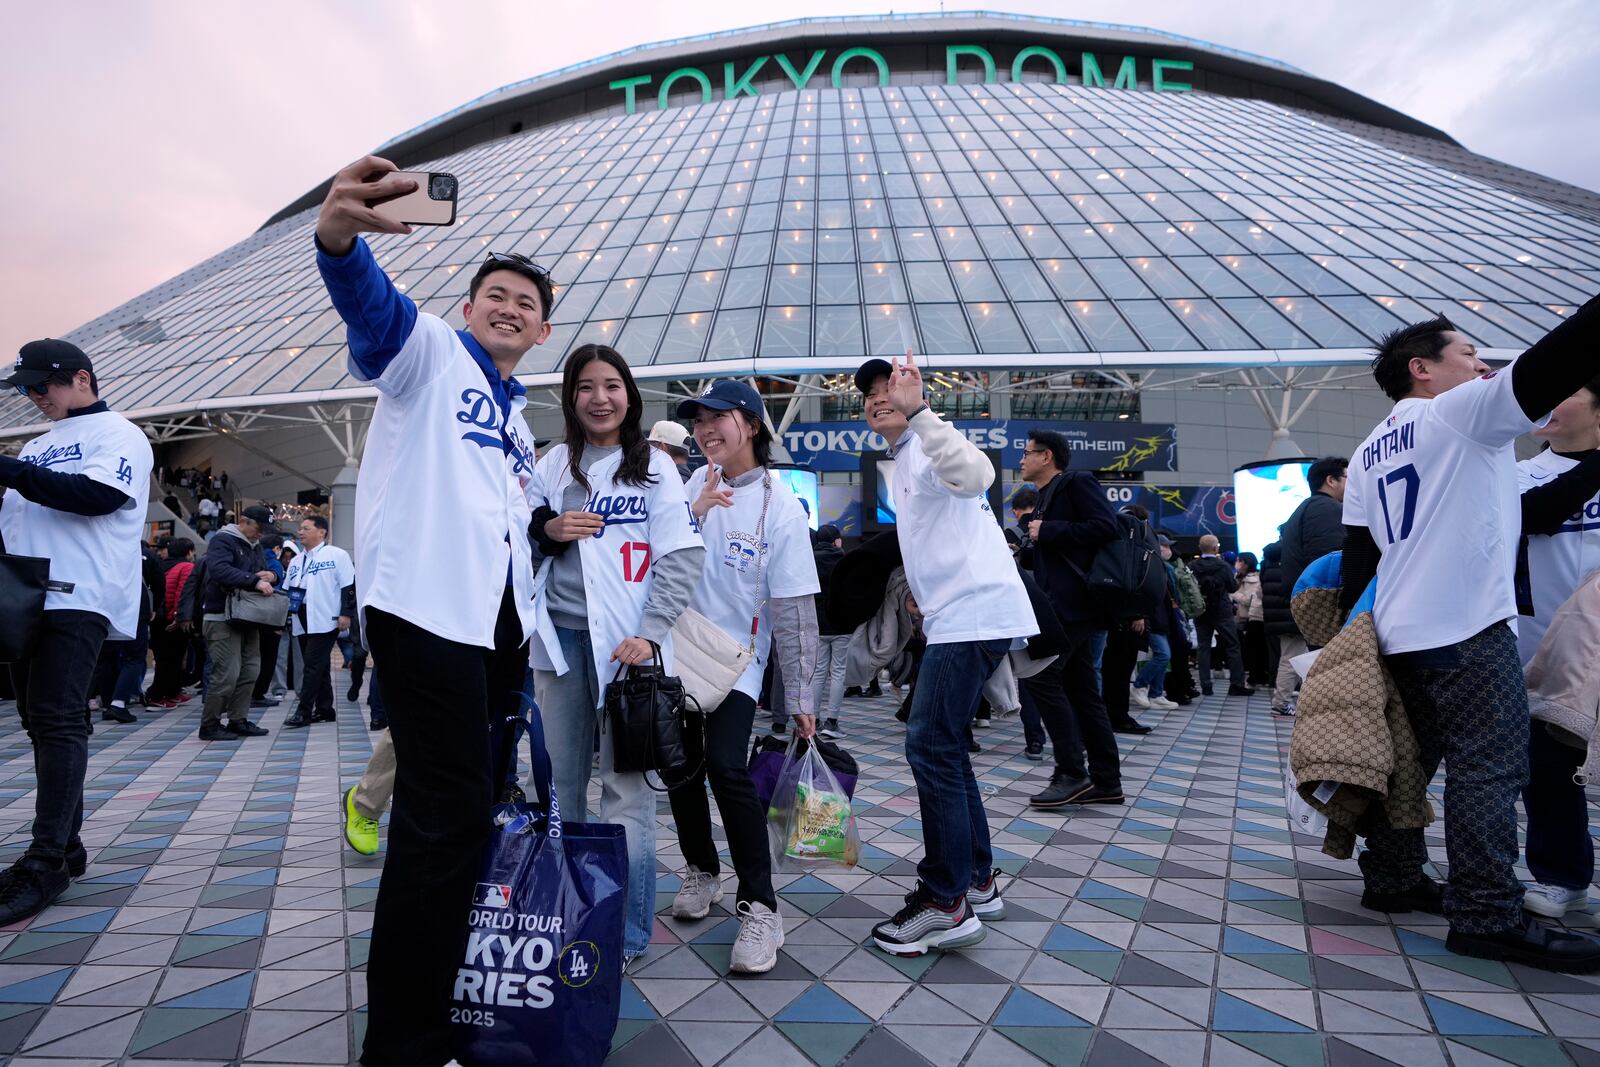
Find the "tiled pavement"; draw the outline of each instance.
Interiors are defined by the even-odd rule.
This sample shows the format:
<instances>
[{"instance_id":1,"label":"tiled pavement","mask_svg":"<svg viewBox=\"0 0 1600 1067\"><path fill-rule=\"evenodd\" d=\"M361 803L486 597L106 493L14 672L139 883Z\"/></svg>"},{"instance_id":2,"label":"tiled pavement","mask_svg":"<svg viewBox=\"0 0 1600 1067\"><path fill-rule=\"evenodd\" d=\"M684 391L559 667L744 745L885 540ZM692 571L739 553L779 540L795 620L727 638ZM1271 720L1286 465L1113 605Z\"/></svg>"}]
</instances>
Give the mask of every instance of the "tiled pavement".
<instances>
[{"instance_id":1,"label":"tiled pavement","mask_svg":"<svg viewBox=\"0 0 1600 1067\"><path fill-rule=\"evenodd\" d=\"M896 961L862 945L871 924L900 905L919 851L918 808L889 699L846 702L847 746L863 764L857 809L866 846L859 870L780 880L788 943L773 973L730 982L724 974L735 925L724 909L698 925L660 919L651 952L627 980L612 1065L668 1067L697 1064L821 1065L1187 1065L1600 1064L1600 982L1455 957L1443 949L1441 920L1412 914L1395 921L1361 909L1354 863L1331 861L1287 829L1279 776L1289 728L1257 702L1210 700L1175 713L1145 712L1153 734L1122 739L1128 806L1051 815L1030 813L1025 802L1049 772L1023 759L1015 720L977 734L998 862L1010 875L1007 920L992 924L982 945L951 956ZM341 846L337 788L359 777L371 745L364 722L347 710L336 725L286 732L268 711L269 737L226 746L196 741L194 704L123 727L96 724L86 800L91 869L58 904L28 923L0 931L0 1055L10 1064L334 1064L349 1061L363 1034L367 940L381 856L364 860ZM0 863L20 851L31 815L33 772L12 704L0 705ZM664 914L678 883L670 815L663 800L658 904Z\"/></svg>"}]
</instances>

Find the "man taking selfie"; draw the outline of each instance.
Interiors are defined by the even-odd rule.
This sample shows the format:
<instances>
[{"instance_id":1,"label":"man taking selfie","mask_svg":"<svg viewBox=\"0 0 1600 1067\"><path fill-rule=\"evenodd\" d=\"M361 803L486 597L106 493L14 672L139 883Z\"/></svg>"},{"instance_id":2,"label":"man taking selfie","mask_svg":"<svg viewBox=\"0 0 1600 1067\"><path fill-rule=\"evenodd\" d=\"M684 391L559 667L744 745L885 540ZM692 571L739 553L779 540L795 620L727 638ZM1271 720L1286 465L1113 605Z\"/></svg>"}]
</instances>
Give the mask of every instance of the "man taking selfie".
<instances>
[{"instance_id":1,"label":"man taking selfie","mask_svg":"<svg viewBox=\"0 0 1600 1067\"><path fill-rule=\"evenodd\" d=\"M368 204L417 189L387 160L369 156L336 174L320 211L315 236L318 266L336 310L346 323L350 374L379 391L357 484L355 559L365 641L384 671L384 695L397 764L387 857L375 909L368 977L369 1015L362 1064L436 1067L451 1060L449 1006L452 982L466 948L466 918L490 821L490 724L519 706L533 624L533 573L528 533L531 511L524 491L534 468L533 438L522 416L526 391L511 375L527 351L547 338L553 290L547 273L524 257L491 252L470 280L462 314L467 328L458 332L396 290L359 233L406 234L412 229Z\"/></svg>"}]
</instances>

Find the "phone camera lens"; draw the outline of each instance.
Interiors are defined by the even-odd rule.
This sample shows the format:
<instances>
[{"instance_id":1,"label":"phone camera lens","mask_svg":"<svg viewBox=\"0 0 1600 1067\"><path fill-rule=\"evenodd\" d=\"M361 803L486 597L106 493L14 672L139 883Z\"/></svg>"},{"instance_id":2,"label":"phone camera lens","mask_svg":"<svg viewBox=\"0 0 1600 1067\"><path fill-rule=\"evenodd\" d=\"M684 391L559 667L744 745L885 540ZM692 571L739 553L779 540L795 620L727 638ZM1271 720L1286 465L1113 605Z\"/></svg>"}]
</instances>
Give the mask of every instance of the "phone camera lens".
<instances>
[{"instance_id":1,"label":"phone camera lens","mask_svg":"<svg viewBox=\"0 0 1600 1067\"><path fill-rule=\"evenodd\" d=\"M456 192L456 181L453 176L442 174L436 174L431 177L429 191L430 198L436 200L449 200L454 199Z\"/></svg>"}]
</instances>

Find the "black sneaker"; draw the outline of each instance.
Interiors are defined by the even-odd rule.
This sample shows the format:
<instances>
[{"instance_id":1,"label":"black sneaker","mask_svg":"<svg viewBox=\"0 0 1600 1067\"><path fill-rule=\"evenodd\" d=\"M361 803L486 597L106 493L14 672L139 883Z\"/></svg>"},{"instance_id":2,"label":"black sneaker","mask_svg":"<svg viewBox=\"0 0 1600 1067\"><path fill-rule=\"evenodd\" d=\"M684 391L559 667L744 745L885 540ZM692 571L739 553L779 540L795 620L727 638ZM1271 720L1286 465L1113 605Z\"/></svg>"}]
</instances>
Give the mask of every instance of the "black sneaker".
<instances>
[{"instance_id":1,"label":"black sneaker","mask_svg":"<svg viewBox=\"0 0 1600 1067\"><path fill-rule=\"evenodd\" d=\"M1087 804L1120 805L1125 803L1125 798L1120 787L1108 788L1093 786L1088 790L1080 794L1071 802L1077 804Z\"/></svg>"},{"instance_id":2,"label":"black sneaker","mask_svg":"<svg viewBox=\"0 0 1600 1067\"><path fill-rule=\"evenodd\" d=\"M848 698L861 697L863 693L861 686L847 686L843 692L843 696Z\"/></svg>"},{"instance_id":3,"label":"black sneaker","mask_svg":"<svg viewBox=\"0 0 1600 1067\"><path fill-rule=\"evenodd\" d=\"M869 697L880 697L883 695L880 682L876 679L870 685L864 692L864 696Z\"/></svg>"},{"instance_id":4,"label":"black sneaker","mask_svg":"<svg viewBox=\"0 0 1600 1067\"><path fill-rule=\"evenodd\" d=\"M1600 939L1587 932L1550 926L1523 913L1519 925L1508 930L1485 934L1469 934L1452 929L1447 935L1446 946L1451 952L1479 958L1521 963L1528 966L1557 972L1586 974L1600 971Z\"/></svg>"},{"instance_id":5,"label":"black sneaker","mask_svg":"<svg viewBox=\"0 0 1600 1067\"><path fill-rule=\"evenodd\" d=\"M1228 691L1228 696L1235 697L1247 697L1255 694L1256 690L1250 686L1230 685Z\"/></svg>"},{"instance_id":6,"label":"black sneaker","mask_svg":"<svg viewBox=\"0 0 1600 1067\"><path fill-rule=\"evenodd\" d=\"M837 739L845 736L836 719L826 719L818 732L820 736L826 739Z\"/></svg>"},{"instance_id":7,"label":"black sneaker","mask_svg":"<svg viewBox=\"0 0 1600 1067\"><path fill-rule=\"evenodd\" d=\"M773 721L770 727L770 732L776 736L784 736L786 733L786 724L782 721Z\"/></svg>"},{"instance_id":8,"label":"black sneaker","mask_svg":"<svg viewBox=\"0 0 1600 1067\"><path fill-rule=\"evenodd\" d=\"M39 913L57 899L70 883L70 875L66 864L60 861L52 862L25 855L15 863L0 881L0 926L6 926L29 918Z\"/></svg>"},{"instance_id":9,"label":"black sneaker","mask_svg":"<svg viewBox=\"0 0 1600 1067\"><path fill-rule=\"evenodd\" d=\"M248 737L266 736L270 731L246 719L242 722L230 724L229 729L241 738Z\"/></svg>"},{"instance_id":10,"label":"black sneaker","mask_svg":"<svg viewBox=\"0 0 1600 1067\"><path fill-rule=\"evenodd\" d=\"M386 715L380 714L372 714L369 721L369 729L372 731L378 731L387 729L389 724Z\"/></svg>"},{"instance_id":11,"label":"black sneaker","mask_svg":"<svg viewBox=\"0 0 1600 1067\"><path fill-rule=\"evenodd\" d=\"M1434 915L1444 915L1442 884L1424 876L1413 888L1398 892L1382 893L1367 888L1361 899L1361 906L1371 910L1394 914L1416 911Z\"/></svg>"},{"instance_id":12,"label":"black sneaker","mask_svg":"<svg viewBox=\"0 0 1600 1067\"><path fill-rule=\"evenodd\" d=\"M986 930L964 895L948 908L936 904L919 881L915 889L905 897L905 906L891 918L872 927L872 938L877 947L887 953L903 956L920 956L933 949L946 950L978 944L986 936Z\"/></svg>"},{"instance_id":13,"label":"black sneaker","mask_svg":"<svg viewBox=\"0 0 1600 1067\"><path fill-rule=\"evenodd\" d=\"M1092 790L1092 782L1087 778L1073 778L1058 769L1044 791L1030 798L1029 802L1030 806L1041 808L1054 808L1076 802L1077 797Z\"/></svg>"},{"instance_id":14,"label":"black sneaker","mask_svg":"<svg viewBox=\"0 0 1600 1067\"><path fill-rule=\"evenodd\" d=\"M311 722L333 722L337 720L336 712L332 711L318 711L313 714Z\"/></svg>"},{"instance_id":15,"label":"black sneaker","mask_svg":"<svg viewBox=\"0 0 1600 1067\"><path fill-rule=\"evenodd\" d=\"M969 741L968 748L969 754L978 754L982 752L982 746L974 739Z\"/></svg>"},{"instance_id":16,"label":"black sneaker","mask_svg":"<svg viewBox=\"0 0 1600 1067\"><path fill-rule=\"evenodd\" d=\"M902 702L895 714L895 718L902 723L908 722L911 708L911 702L909 698Z\"/></svg>"},{"instance_id":17,"label":"black sneaker","mask_svg":"<svg viewBox=\"0 0 1600 1067\"><path fill-rule=\"evenodd\" d=\"M242 739L240 735L235 733L229 728L219 723L201 726L198 732L199 739L205 741L238 741Z\"/></svg>"},{"instance_id":18,"label":"black sneaker","mask_svg":"<svg viewBox=\"0 0 1600 1067\"><path fill-rule=\"evenodd\" d=\"M301 728L309 726L313 720L312 718L295 715L291 715L283 721L282 726L286 728Z\"/></svg>"},{"instance_id":19,"label":"black sneaker","mask_svg":"<svg viewBox=\"0 0 1600 1067\"><path fill-rule=\"evenodd\" d=\"M1035 743L1026 746L1024 754L1028 760L1037 762L1043 760L1043 745Z\"/></svg>"},{"instance_id":20,"label":"black sneaker","mask_svg":"<svg viewBox=\"0 0 1600 1067\"><path fill-rule=\"evenodd\" d=\"M1208 697L1214 695L1213 687L1208 686L1201 687L1201 694Z\"/></svg>"},{"instance_id":21,"label":"black sneaker","mask_svg":"<svg viewBox=\"0 0 1600 1067\"><path fill-rule=\"evenodd\" d=\"M120 707L116 705L111 705L102 710L101 717L102 721L130 724L137 721L136 717L124 707Z\"/></svg>"},{"instance_id":22,"label":"black sneaker","mask_svg":"<svg viewBox=\"0 0 1600 1067\"><path fill-rule=\"evenodd\" d=\"M1117 733L1136 735L1143 735L1151 732L1152 728L1139 723L1131 718L1116 721L1112 723L1113 731Z\"/></svg>"},{"instance_id":23,"label":"black sneaker","mask_svg":"<svg viewBox=\"0 0 1600 1067\"><path fill-rule=\"evenodd\" d=\"M362 683L359 681L354 681L347 691L346 698L348 702L354 703L358 700Z\"/></svg>"}]
</instances>

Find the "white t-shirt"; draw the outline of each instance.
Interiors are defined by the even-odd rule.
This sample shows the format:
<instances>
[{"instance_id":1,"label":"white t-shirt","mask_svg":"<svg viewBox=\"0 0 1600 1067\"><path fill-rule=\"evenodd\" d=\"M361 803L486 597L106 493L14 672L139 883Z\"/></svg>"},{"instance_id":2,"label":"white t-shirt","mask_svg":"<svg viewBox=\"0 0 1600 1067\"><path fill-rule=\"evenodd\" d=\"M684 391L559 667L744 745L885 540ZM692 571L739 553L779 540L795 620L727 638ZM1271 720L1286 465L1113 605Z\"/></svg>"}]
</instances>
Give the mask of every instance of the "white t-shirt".
<instances>
[{"instance_id":1,"label":"white t-shirt","mask_svg":"<svg viewBox=\"0 0 1600 1067\"><path fill-rule=\"evenodd\" d=\"M1518 639L1519 653L1524 664L1531 660L1555 613L1577 590L1585 577L1600 567L1600 493L1552 534L1528 536L1528 569L1535 614L1518 618ZM1519 493L1549 482L1577 465L1578 461L1547 450L1535 457L1517 464Z\"/></svg>"},{"instance_id":2,"label":"white t-shirt","mask_svg":"<svg viewBox=\"0 0 1600 1067\"><path fill-rule=\"evenodd\" d=\"M638 635L654 574L653 560L702 542L693 524L683 483L671 458L652 448L649 471L654 481L646 486L636 486L615 480L624 454L621 449L597 462L586 473L592 491L582 510L604 516L605 524L600 534L574 543L580 553L596 678L600 681L597 706L603 701L603 689L618 667L608 659L621 640ZM536 669L564 675L571 665L565 661L550 613L546 586L553 560L544 558L535 580L535 633L530 645L530 663ZM559 509L565 489L572 481L566 445L558 443L539 459L531 492L535 501ZM660 645L665 669L671 670L672 646L670 636Z\"/></svg>"},{"instance_id":3,"label":"white t-shirt","mask_svg":"<svg viewBox=\"0 0 1600 1067\"><path fill-rule=\"evenodd\" d=\"M358 591L361 610L376 606L447 640L493 649L495 626L509 571L525 636L533 631L533 570L527 532L532 512L526 495L533 478L533 439L521 414L526 397L513 399L508 417L502 418L483 371L451 327L434 315L419 313L402 349L372 383L379 392L360 469L356 498L355 565L362 578ZM351 375L364 381L361 368L351 359ZM509 451L502 447L502 434L513 444Z\"/></svg>"},{"instance_id":4,"label":"white t-shirt","mask_svg":"<svg viewBox=\"0 0 1600 1067\"><path fill-rule=\"evenodd\" d=\"M137 632L141 579L140 540L147 511L153 452L145 434L122 416L109 410L64 418L23 447L18 459L65 474L80 474L128 494L130 499L122 508L105 516L80 516L31 502L15 489L7 491L0 505L0 534L11 554L49 558L51 579L74 583L72 593L47 592L45 610L88 610L108 618L110 639L132 639Z\"/></svg>"},{"instance_id":5,"label":"white t-shirt","mask_svg":"<svg viewBox=\"0 0 1600 1067\"><path fill-rule=\"evenodd\" d=\"M1455 644L1517 614L1514 586L1515 560L1522 527L1513 440L1539 425L1525 416L1513 392L1510 366L1456 387L1432 399L1410 398L1398 401L1390 416L1376 427L1351 458L1343 515L1345 525L1368 527L1381 552L1374 617L1381 651L1387 655Z\"/></svg>"},{"instance_id":6,"label":"white t-shirt","mask_svg":"<svg viewBox=\"0 0 1600 1067\"><path fill-rule=\"evenodd\" d=\"M772 490L764 526L765 558L760 560L757 534L765 494L761 477L732 489L732 507L712 507L699 527L706 546L703 576L690 604L738 642L747 643L758 603L763 604L753 657L734 688L758 700L772 639L772 618L764 606L769 599L808 596L820 591L806 513L791 490L770 470L765 477ZM691 501L700 494L710 467L702 467L693 473L684 490Z\"/></svg>"},{"instance_id":7,"label":"white t-shirt","mask_svg":"<svg viewBox=\"0 0 1600 1067\"><path fill-rule=\"evenodd\" d=\"M355 583L355 569L350 556L343 549L324 543L295 557L287 567L283 588L288 591L304 588L305 592L303 604L305 621L302 625L299 613L292 613L294 635L325 633L336 630L341 607L342 589Z\"/></svg>"},{"instance_id":8,"label":"white t-shirt","mask_svg":"<svg viewBox=\"0 0 1600 1067\"><path fill-rule=\"evenodd\" d=\"M215 517L219 512L219 505L208 497L201 499L197 505L197 514L204 517Z\"/></svg>"},{"instance_id":9,"label":"white t-shirt","mask_svg":"<svg viewBox=\"0 0 1600 1067\"><path fill-rule=\"evenodd\" d=\"M923 629L928 644L1029 637L1040 631L1008 545L985 495L959 496L940 480L922 450L915 431L908 429L896 446L893 484L898 538L908 584L923 615Z\"/></svg>"}]
</instances>

